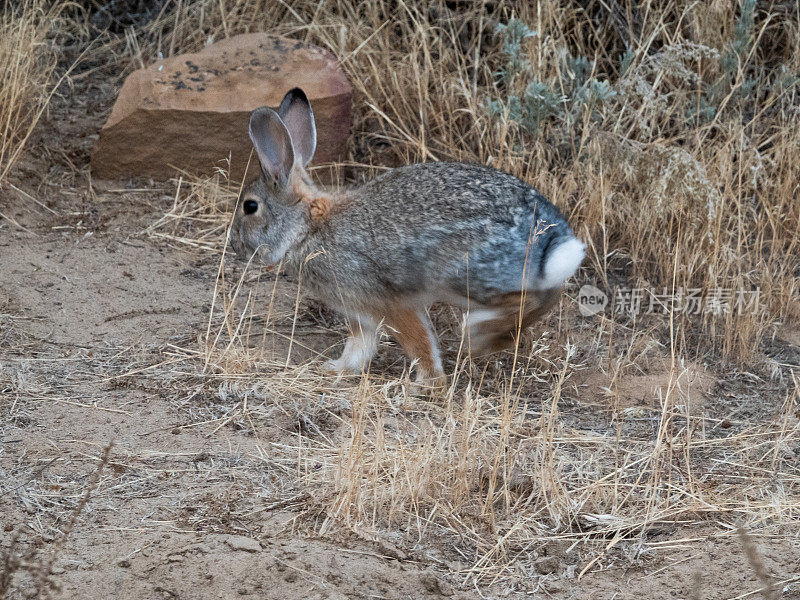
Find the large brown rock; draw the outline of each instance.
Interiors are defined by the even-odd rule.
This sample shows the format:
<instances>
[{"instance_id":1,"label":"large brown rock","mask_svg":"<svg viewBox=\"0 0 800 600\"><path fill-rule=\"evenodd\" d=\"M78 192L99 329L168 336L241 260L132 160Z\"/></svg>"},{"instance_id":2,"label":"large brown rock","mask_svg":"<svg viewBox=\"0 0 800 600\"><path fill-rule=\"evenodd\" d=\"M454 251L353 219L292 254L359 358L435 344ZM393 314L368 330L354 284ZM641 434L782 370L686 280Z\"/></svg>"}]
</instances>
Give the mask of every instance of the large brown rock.
<instances>
[{"instance_id":1,"label":"large brown rock","mask_svg":"<svg viewBox=\"0 0 800 600\"><path fill-rule=\"evenodd\" d=\"M351 88L337 60L327 51L308 44L276 36L255 33L235 36L208 46L198 53L170 57L131 74L124 83L108 120L102 128L91 159L94 176L103 179L148 176L158 178L173 177L179 168L197 174L211 174L217 166L228 170L227 160L230 155L230 175L235 181L242 178L252 147L247 134L250 111L261 106L277 106L285 93L293 87L302 87L311 102L317 125L317 147L313 165L340 159L345 151L351 117ZM257 173L257 165L252 163L249 174Z\"/></svg>"}]
</instances>

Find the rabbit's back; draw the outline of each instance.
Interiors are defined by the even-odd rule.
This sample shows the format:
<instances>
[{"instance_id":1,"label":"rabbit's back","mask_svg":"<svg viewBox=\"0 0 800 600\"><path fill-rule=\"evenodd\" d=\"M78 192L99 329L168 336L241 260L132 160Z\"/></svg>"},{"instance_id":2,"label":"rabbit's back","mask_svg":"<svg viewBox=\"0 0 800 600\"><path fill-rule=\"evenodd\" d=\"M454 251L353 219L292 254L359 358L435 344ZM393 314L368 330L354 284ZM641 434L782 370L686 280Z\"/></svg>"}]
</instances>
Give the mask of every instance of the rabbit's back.
<instances>
[{"instance_id":1,"label":"rabbit's back","mask_svg":"<svg viewBox=\"0 0 800 600\"><path fill-rule=\"evenodd\" d=\"M347 193L318 233L327 260L324 268L318 263L316 276L334 284L347 295L383 293L392 296L426 294L443 301L442 293L473 298L479 302L506 292L554 287L548 283L548 255L557 247L574 239L580 246L581 260L583 251L560 212L548 201L529 186L515 177L488 167L457 163L423 163L395 169Z\"/></svg>"}]
</instances>

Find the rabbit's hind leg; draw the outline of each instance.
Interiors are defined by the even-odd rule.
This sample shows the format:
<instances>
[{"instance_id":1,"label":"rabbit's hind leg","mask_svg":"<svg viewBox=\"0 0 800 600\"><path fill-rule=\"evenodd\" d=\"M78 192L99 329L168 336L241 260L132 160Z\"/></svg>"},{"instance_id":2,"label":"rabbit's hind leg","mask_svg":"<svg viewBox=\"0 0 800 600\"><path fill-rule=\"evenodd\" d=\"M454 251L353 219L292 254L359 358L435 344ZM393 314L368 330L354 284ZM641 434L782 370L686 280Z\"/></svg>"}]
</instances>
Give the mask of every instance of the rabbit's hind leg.
<instances>
[{"instance_id":1,"label":"rabbit's hind leg","mask_svg":"<svg viewBox=\"0 0 800 600\"><path fill-rule=\"evenodd\" d=\"M392 307L384 316L384 321L390 333L395 337L410 359L417 361L417 375L415 381L418 385L428 388L440 388L446 384L446 378L444 372L438 343L432 323L424 308L413 308L401 305Z\"/></svg>"},{"instance_id":2,"label":"rabbit's hind leg","mask_svg":"<svg viewBox=\"0 0 800 600\"><path fill-rule=\"evenodd\" d=\"M378 345L377 340L377 321L365 315L359 315L355 317L351 316L349 320L350 335L347 339L342 354L338 359L329 361L325 365L325 369L334 373L350 373L359 374L366 370L370 362L377 352Z\"/></svg>"},{"instance_id":3,"label":"rabbit's hind leg","mask_svg":"<svg viewBox=\"0 0 800 600\"><path fill-rule=\"evenodd\" d=\"M527 327L547 313L558 300L560 289L514 292L501 294L490 299L479 307L468 312L467 316L470 350L474 356L481 356L512 347L517 343L520 335Z\"/></svg>"}]
</instances>

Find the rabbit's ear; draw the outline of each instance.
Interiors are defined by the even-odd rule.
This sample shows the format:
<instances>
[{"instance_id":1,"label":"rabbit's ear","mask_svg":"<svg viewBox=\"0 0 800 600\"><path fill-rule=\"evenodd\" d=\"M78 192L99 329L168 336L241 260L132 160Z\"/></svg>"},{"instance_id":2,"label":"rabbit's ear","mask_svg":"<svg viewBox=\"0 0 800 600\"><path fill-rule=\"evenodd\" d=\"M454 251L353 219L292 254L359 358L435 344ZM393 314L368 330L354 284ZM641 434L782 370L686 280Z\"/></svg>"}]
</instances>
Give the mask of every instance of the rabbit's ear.
<instances>
[{"instance_id":1,"label":"rabbit's ear","mask_svg":"<svg viewBox=\"0 0 800 600\"><path fill-rule=\"evenodd\" d=\"M249 135L253 143L263 171L269 177L279 186L284 186L287 182L294 164L294 153L289 132L280 117L271 109L263 107L255 110L251 113L249 125Z\"/></svg>"},{"instance_id":2,"label":"rabbit's ear","mask_svg":"<svg viewBox=\"0 0 800 600\"><path fill-rule=\"evenodd\" d=\"M316 130L313 112L306 95L300 88L294 88L285 95L278 109L278 113L289 131L295 154L303 168L310 162L314 154L316 146Z\"/></svg>"}]
</instances>

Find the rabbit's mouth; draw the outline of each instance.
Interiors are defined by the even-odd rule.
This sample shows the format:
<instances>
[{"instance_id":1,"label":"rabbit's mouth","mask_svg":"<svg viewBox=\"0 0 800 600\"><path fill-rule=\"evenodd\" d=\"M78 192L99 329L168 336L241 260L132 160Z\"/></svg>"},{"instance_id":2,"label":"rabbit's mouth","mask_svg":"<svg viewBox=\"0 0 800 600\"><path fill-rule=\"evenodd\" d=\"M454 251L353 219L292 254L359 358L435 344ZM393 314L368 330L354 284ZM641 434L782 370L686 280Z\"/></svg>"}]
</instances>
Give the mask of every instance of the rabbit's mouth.
<instances>
[{"instance_id":1,"label":"rabbit's mouth","mask_svg":"<svg viewBox=\"0 0 800 600\"><path fill-rule=\"evenodd\" d=\"M244 244L231 232L228 237L228 247L241 261L245 255L245 251Z\"/></svg>"},{"instance_id":2,"label":"rabbit's mouth","mask_svg":"<svg viewBox=\"0 0 800 600\"><path fill-rule=\"evenodd\" d=\"M277 263L271 260L270 252L265 244L253 245L242 239L237 236L231 235L229 239L229 247L235 255L237 260L241 262L260 262L269 269L273 268Z\"/></svg>"},{"instance_id":3,"label":"rabbit's mouth","mask_svg":"<svg viewBox=\"0 0 800 600\"><path fill-rule=\"evenodd\" d=\"M249 260L257 250L257 244L252 244L247 235L247 231L242 228L240 223L234 221L228 233L227 242L228 240L228 248L234 252L239 260Z\"/></svg>"},{"instance_id":4,"label":"rabbit's mouth","mask_svg":"<svg viewBox=\"0 0 800 600\"><path fill-rule=\"evenodd\" d=\"M241 261L247 261L251 259L254 254L260 254L258 247L250 244L239 235L237 231L232 230L229 235L228 240L228 247L236 256Z\"/></svg>"}]
</instances>

